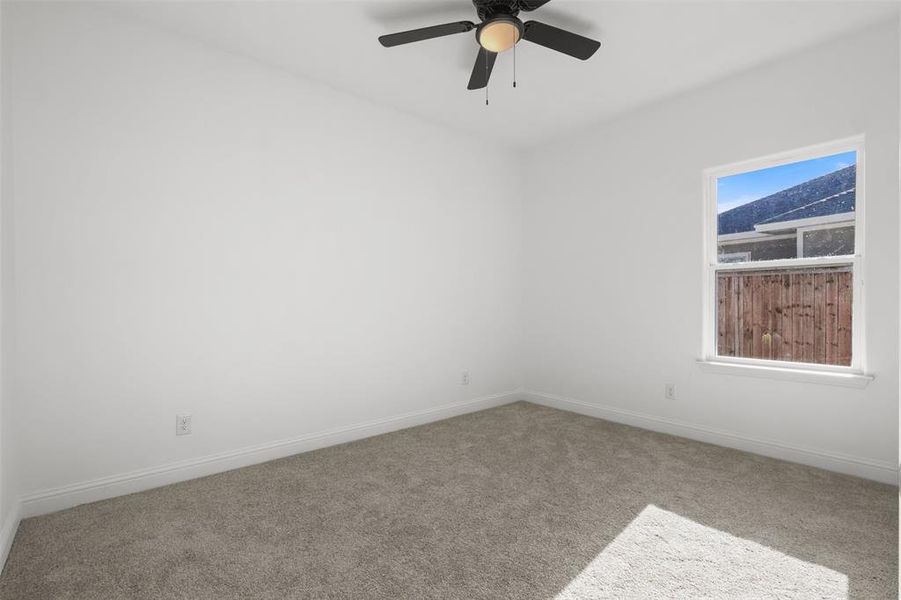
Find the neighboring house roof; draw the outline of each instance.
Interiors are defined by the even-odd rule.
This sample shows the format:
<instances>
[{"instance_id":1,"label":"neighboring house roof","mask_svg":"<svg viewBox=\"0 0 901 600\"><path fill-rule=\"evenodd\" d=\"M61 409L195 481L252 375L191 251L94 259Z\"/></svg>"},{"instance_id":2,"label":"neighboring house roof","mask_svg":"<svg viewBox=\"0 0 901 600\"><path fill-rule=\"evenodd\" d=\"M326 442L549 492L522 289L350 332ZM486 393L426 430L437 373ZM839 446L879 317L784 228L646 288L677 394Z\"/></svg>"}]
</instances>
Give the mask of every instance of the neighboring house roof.
<instances>
[{"instance_id":1,"label":"neighboring house roof","mask_svg":"<svg viewBox=\"0 0 901 600\"><path fill-rule=\"evenodd\" d=\"M856 196L855 189L841 192L836 194L759 222L755 225L776 223L808 218L851 212L855 211L855 200Z\"/></svg>"},{"instance_id":2,"label":"neighboring house roof","mask_svg":"<svg viewBox=\"0 0 901 600\"><path fill-rule=\"evenodd\" d=\"M718 234L723 235L750 231L754 231L755 225L771 223L850 212L855 210L856 165L847 167L807 181L795 186L724 212L718 215Z\"/></svg>"}]
</instances>

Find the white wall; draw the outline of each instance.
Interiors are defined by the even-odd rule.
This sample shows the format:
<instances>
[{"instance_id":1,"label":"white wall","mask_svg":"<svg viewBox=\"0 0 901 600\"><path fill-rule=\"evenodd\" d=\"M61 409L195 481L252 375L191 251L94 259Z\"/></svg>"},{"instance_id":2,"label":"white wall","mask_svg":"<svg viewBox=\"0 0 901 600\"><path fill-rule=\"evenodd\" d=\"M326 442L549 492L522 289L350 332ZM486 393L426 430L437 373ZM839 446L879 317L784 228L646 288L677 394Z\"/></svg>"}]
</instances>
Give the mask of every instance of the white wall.
<instances>
[{"instance_id":1,"label":"white wall","mask_svg":"<svg viewBox=\"0 0 901 600\"><path fill-rule=\"evenodd\" d=\"M513 390L519 381L521 208L508 152L261 65L99 10L56 3L9 6L12 55L5 88L11 91L16 289L16 425L28 434L20 441L22 495ZM175 437L175 414L192 412L194 434ZM471 370L472 385L460 385L461 369Z\"/></svg>"},{"instance_id":2,"label":"white wall","mask_svg":"<svg viewBox=\"0 0 901 600\"><path fill-rule=\"evenodd\" d=\"M13 340L8 324L12 322L12 259L11 178L9 170L11 156L8 145L12 138L5 134L10 124L9 106L6 86L0 86L0 558L4 557L17 525L17 510L19 489L16 478L17 472L16 468L13 419L9 397L11 345ZM0 80L7 71L7 40L5 8L0 4Z\"/></svg>"},{"instance_id":3,"label":"white wall","mask_svg":"<svg viewBox=\"0 0 901 600\"><path fill-rule=\"evenodd\" d=\"M892 479L898 450L898 22L888 23L641 110L530 154L524 219L525 351L524 377L527 389L547 393L534 398L554 403L562 398L614 409L594 412L662 429L815 462L819 456L832 466L873 467L869 474ZM701 356L702 282L702 169L858 134L866 134L867 264L866 268L868 369L878 377L865 390L703 373L694 362ZM666 382L677 384L677 401L663 399Z\"/></svg>"}]
</instances>

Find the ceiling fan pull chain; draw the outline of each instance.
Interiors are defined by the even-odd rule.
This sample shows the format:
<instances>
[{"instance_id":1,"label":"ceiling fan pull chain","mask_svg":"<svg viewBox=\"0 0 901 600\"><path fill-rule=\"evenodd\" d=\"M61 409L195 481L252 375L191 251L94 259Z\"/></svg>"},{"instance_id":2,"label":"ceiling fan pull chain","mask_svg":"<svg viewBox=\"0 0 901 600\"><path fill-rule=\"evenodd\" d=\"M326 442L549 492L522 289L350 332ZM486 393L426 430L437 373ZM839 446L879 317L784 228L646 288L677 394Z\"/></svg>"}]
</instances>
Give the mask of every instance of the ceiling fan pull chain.
<instances>
[{"instance_id":1,"label":"ceiling fan pull chain","mask_svg":"<svg viewBox=\"0 0 901 600\"><path fill-rule=\"evenodd\" d=\"M516 88L516 43L514 43L513 48L513 88Z\"/></svg>"}]
</instances>

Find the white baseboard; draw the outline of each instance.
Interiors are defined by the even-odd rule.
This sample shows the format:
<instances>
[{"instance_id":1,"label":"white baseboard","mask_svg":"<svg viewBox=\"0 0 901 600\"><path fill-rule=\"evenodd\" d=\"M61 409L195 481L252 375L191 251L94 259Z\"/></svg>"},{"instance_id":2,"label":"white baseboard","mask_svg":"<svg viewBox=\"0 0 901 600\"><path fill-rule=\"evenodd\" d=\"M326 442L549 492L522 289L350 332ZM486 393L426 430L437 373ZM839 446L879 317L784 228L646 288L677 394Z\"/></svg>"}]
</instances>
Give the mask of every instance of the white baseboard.
<instances>
[{"instance_id":1,"label":"white baseboard","mask_svg":"<svg viewBox=\"0 0 901 600\"><path fill-rule=\"evenodd\" d=\"M28 494L21 501L21 517L26 518L69 508L82 504L115 497L264 462L334 445L348 442L506 404L523 399L521 390L513 390L466 401L452 403L371 421L303 435L298 437L135 471Z\"/></svg>"},{"instance_id":2,"label":"white baseboard","mask_svg":"<svg viewBox=\"0 0 901 600\"><path fill-rule=\"evenodd\" d=\"M898 485L899 472L896 464L873 459L851 456L824 450L802 447L744 435L681 421L583 401L538 391L527 390L522 394L524 399L534 403L637 427L736 449L752 453L891 484Z\"/></svg>"},{"instance_id":3,"label":"white baseboard","mask_svg":"<svg viewBox=\"0 0 901 600\"><path fill-rule=\"evenodd\" d=\"M20 520L21 507L19 503L16 503L5 520L0 528L0 572L2 572L9 554Z\"/></svg>"},{"instance_id":4,"label":"white baseboard","mask_svg":"<svg viewBox=\"0 0 901 600\"><path fill-rule=\"evenodd\" d=\"M898 471L895 465L887 462L785 444L685 422L592 403L533 390L514 390L462 402L458 402L264 444L36 492L24 497L0 530L0 566L5 561L20 519L48 513L80 505L230 470L317 449L361 439L522 400L555 408L762 455L892 484L898 485Z\"/></svg>"}]
</instances>

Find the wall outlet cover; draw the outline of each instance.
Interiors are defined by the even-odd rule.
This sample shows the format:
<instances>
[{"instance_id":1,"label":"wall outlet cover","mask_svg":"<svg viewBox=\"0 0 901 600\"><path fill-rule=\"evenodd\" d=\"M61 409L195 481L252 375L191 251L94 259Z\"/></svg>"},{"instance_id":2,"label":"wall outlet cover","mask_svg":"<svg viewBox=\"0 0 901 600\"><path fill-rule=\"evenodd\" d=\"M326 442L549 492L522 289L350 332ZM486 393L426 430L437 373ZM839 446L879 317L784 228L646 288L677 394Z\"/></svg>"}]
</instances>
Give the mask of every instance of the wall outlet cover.
<instances>
[{"instance_id":1,"label":"wall outlet cover","mask_svg":"<svg viewBox=\"0 0 901 600\"><path fill-rule=\"evenodd\" d=\"M176 418L176 435L187 435L191 434L192 422L192 415L188 414L179 414Z\"/></svg>"}]
</instances>

